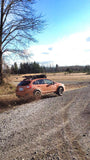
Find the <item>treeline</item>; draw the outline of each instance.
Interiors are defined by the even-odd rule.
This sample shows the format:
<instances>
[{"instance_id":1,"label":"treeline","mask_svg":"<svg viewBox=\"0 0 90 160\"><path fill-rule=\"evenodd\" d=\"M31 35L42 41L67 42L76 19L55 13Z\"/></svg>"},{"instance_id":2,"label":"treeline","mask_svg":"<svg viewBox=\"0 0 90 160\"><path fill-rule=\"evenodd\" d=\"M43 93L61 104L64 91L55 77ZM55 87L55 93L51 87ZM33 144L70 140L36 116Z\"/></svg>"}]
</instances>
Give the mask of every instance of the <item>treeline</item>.
<instances>
[{"instance_id":1,"label":"treeline","mask_svg":"<svg viewBox=\"0 0 90 160\"><path fill-rule=\"evenodd\" d=\"M21 63L19 66L18 68L18 66L16 62L15 61L14 65L11 66L10 73L15 74L20 74L35 73L46 73L51 72L49 73L58 72L62 72L71 73L75 73L84 72L90 74L90 65L84 66L68 66L62 67L56 64L56 65L55 67L49 66L51 67L40 66L39 63L35 62L31 63Z\"/></svg>"},{"instance_id":2,"label":"treeline","mask_svg":"<svg viewBox=\"0 0 90 160\"><path fill-rule=\"evenodd\" d=\"M42 73L43 71L43 67L42 67L37 63L36 62L30 63L20 63L20 64L19 68L17 64L15 61L14 65L11 66L11 73L14 74L21 74L34 73Z\"/></svg>"},{"instance_id":3,"label":"treeline","mask_svg":"<svg viewBox=\"0 0 90 160\"><path fill-rule=\"evenodd\" d=\"M52 70L56 72L61 72L72 73L76 73L85 72L90 73L90 65L82 66L62 66L64 67L56 65L56 67L51 68L53 67L49 68L51 67L47 68L48 71L52 72Z\"/></svg>"}]
</instances>

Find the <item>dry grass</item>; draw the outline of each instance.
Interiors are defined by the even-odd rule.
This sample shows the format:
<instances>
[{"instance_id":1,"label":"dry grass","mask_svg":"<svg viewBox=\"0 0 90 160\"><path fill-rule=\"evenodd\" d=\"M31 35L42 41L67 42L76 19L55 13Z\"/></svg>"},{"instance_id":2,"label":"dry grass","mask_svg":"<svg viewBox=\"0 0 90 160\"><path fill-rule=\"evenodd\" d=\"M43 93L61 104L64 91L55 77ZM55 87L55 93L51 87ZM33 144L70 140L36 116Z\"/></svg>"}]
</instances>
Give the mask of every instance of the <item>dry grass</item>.
<instances>
[{"instance_id":1,"label":"dry grass","mask_svg":"<svg viewBox=\"0 0 90 160\"><path fill-rule=\"evenodd\" d=\"M46 74L47 78L48 78L58 82L64 82L62 83L71 82L89 82L90 80L90 75L89 75L85 73L73 73L69 74L65 73L48 73ZM22 75L9 75L9 76L5 78L5 82L10 84L16 87L18 83L22 80L23 80L25 75L24 74ZM26 76L30 75L34 75L32 74L26 74Z\"/></svg>"},{"instance_id":2,"label":"dry grass","mask_svg":"<svg viewBox=\"0 0 90 160\"><path fill-rule=\"evenodd\" d=\"M56 81L61 81L65 82L69 81L73 82L71 81L81 82L86 81L90 81L90 75L88 75L85 73L73 73L69 74L65 73L50 73L46 75L49 77L47 78L49 78Z\"/></svg>"},{"instance_id":3,"label":"dry grass","mask_svg":"<svg viewBox=\"0 0 90 160\"><path fill-rule=\"evenodd\" d=\"M15 92L16 87L8 83L5 83L1 85L0 88L0 96L5 95L16 93Z\"/></svg>"}]
</instances>

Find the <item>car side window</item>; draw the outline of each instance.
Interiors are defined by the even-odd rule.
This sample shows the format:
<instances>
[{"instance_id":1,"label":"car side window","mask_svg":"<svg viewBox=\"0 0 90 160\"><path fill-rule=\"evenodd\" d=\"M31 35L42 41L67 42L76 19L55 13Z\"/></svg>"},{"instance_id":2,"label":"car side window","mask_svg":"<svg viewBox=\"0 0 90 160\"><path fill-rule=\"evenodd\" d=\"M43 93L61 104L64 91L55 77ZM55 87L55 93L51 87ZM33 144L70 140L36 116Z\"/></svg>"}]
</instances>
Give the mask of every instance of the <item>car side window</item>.
<instances>
[{"instance_id":1,"label":"car side window","mask_svg":"<svg viewBox=\"0 0 90 160\"><path fill-rule=\"evenodd\" d=\"M52 81L48 79L43 80L45 81L45 84L53 84L53 81Z\"/></svg>"},{"instance_id":2,"label":"car side window","mask_svg":"<svg viewBox=\"0 0 90 160\"><path fill-rule=\"evenodd\" d=\"M37 80L32 83L35 85L39 84L39 81Z\"/></svg>"},{"instance_id":3,"label":"car side window","mask_svg":"<svg viewBox=\"0 0 90 160\"><path fill-rule=\"evenodd\" d=\"M39 79L39 84L44 84L44 80L42 78L40 81Z\"/></svg>"},{"instance_id":4,"label":"car side window","mask_svg":"<svg viewBox=\"0 0 90 160\"><path fill-rule=\"evenodd\" d=\"M43 79L39 79L41 80L37 80L33 82L34 85L41 84L45 84Z\"/></svg>"}]
</instances>

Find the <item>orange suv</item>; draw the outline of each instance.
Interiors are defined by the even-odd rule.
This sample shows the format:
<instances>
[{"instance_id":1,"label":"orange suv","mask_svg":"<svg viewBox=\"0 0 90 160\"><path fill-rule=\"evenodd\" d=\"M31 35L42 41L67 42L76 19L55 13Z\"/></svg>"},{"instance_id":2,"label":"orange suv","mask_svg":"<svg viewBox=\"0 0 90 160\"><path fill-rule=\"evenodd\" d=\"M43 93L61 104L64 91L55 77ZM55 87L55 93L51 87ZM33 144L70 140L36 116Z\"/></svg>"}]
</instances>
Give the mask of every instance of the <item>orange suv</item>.
<instances>
[{"instance_id":1,"label":"orange suv","mask_svg":"<svg viewBox=\"0 0 90 160\"><path fill-rule=\"evenodd\" d=\"M16 96L20 98L29 97L35 97L36 99L41 97L43 95L50 93L55 93L61 96L65 90L65 88L64 84L55 82L49 79L47 79L46 75L36 75L32 76L25 76L25 79L19 83L16 89Z\"/></svg>"}]
</instances>

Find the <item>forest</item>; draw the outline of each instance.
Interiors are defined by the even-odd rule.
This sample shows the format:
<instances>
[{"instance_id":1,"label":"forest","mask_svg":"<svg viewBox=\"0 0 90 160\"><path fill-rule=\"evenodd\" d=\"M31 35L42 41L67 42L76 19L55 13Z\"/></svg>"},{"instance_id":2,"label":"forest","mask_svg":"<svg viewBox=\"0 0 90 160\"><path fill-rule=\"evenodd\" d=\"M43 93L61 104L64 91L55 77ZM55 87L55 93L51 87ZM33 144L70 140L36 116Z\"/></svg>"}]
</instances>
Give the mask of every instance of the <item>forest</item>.
<instances>
[{"instance_id":1,"label":"forest","mask_svg":"<svg viewBox=\"0 0 90 160\"><path fill-rule=\"evenodd\" d=\"M42 66L38 63L37 62L27 63L20 63L19 67L16 62L10 67L12 68L8 68L8 65L4 70L5 73L18 74L22 74L37 73L51 73L58 72L73 73L77 73L84 72L88 74L90 74L90 65L82 66L76 66L78 65L74 66L60 66L56 64L56 66L52 66L46 67L48 66Z\"/></svg>"}]
</instances>

